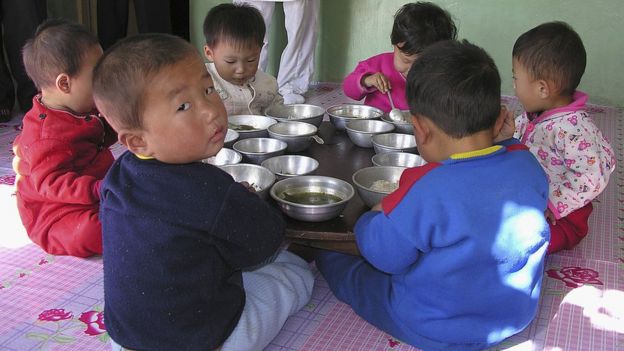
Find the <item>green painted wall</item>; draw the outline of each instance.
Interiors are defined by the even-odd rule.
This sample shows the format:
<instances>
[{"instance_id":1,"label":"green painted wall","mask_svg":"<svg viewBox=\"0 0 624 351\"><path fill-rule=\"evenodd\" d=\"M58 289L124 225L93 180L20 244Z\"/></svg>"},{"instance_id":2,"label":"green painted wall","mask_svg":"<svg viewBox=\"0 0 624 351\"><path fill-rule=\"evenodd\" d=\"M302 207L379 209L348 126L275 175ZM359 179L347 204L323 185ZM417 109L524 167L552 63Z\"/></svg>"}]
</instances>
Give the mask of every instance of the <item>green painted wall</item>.
<instances>
[{"instance_id":1,"label":"green painted wall","mask_svg":"<svg viewBox=\"0 0 624 351\"><path fill-rule=\"evenodd\" d=\"M554 20L566 21L575 28L583 40L588 54L588 66L579 88L589 93L591 103L624 106L624 74L620 67L623 62L624 48L624 1L620 0L453 0L432 0L452 14L459 29L459 38L465 38L487 50L497 63L503 80L502 90L504 94L513 94L511 79L511 50L516 39L520 34L541 23ZM356 66L357 62L370 56L391 49L389 37L394 13L406 1L392 0L321 0L320 30L316 56L316 81L338 82ZM207 0L191 0L191 39L200 49L203 44L202 23L206 13L212 6L225 1ZM271 45L269 73L276 74L279 56L285 42L282 8L278 5L271 32Z\"/></svg>"}]
</instances>

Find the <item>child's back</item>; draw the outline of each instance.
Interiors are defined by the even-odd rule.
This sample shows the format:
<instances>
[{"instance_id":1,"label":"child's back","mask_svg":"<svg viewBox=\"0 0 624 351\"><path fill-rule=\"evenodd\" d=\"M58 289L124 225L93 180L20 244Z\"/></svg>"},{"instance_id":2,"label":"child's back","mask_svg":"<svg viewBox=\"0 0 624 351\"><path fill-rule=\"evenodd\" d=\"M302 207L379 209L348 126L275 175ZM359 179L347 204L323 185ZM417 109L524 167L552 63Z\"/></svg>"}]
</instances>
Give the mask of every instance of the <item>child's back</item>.
<instances>
[{"instance_id":1,"label":"child's back","mask_svg":"<svg viewBox=\"0 0 624 351\"><path fill-rule=\"evenodd\" d=\"M500 115L500 78L492 59L481 49L470 44L449 41L431 45L413 65L408 76L407 93L419 152L429 163L424 166L404 170L398 189L358 220L355 230L356 240L363 259L325 252L317 260L317 266L337 296L351 305L358 314L379 328L414 346L425 349L474 350L486 348L524 329L536 315L544 265L544 257L549 238L543 212L546 207L548 186L545 174L531 153L512 138L499 145L493 144L492 135L497 135L505 120Z\"/></svg>"},{"instance_id":2,"label":"child's back","mask_svg":"<svg viewBox=\"0 0 624 351\"><path fill-rule=\"evenodd\" d=\"M22 221L30 238L47 252L61 255L88 256L102 253L100 224L98 218L100 195L100 183L114 159L108 148L117 140L115 132L93 111L95 107L91 93L91 72L102 52L96 37L80 26L60 20L51 20L42 24L24 49L24 63L29 76L41 90L41 94L33 98L33 108L24 115L23 130L14 143L15 160L13 165L18 176L17 187L17 203Z\"/></svg>"}]
</instances>

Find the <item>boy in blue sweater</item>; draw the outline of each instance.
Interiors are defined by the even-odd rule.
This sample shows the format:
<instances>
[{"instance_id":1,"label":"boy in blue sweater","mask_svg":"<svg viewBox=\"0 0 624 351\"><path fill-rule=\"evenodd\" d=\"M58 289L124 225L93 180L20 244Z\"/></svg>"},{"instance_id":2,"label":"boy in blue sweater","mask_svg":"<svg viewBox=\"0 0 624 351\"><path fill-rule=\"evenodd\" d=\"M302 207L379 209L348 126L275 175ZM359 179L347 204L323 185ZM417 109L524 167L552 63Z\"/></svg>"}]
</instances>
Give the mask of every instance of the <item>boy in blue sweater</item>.
<instances>
[{"instance_id":1,"label":"boy in blue sweater","mask_svg":"<svg viewBox=\"0 0 624 351\"><path fill-rule=\"evenodd\" d=\"M543 214L547 206L548 186L545 174L532 154L516 140L510 139L497 144L493 140L505 125L507 119L500 106L500 77L494 62L485 51L467 42L444 41L425 49L408 73L407 96L419 152L429 164L404 171L398 189L358 220L355 227L356 242L362 257L326 252L317 255L317 266L338 298L348 304L365 320L403 341L424 350L477 350L491 346L524 329L536 316L544 265L544 258L549 239L549 230Z\"/></svg>"},{"instance_id":2,"label":"boy in blue sweater","mask_svg":"<svg viewBox=\"0 0 624 351\"><path fill-rule=\"evenodd\" d=\"M103 235L105 318L113 349L160 350L257 350L265 347L277 334L288 317L300 309L310 298L314 278L306 262L289 252L280 252L274 261L248 273L241 270L261 263L276 252L283 240L285 223L280 212L216 167L198 161L214 155L222 148L227 127L227 118L224 107L198 53L193 46L178 37L162 34L146 34L123 39L106 52L94 70L94 97L97 107L118 133L119 139L129 150L116 161L104 180L100 215Z\"/></svg>"}]
</instances>

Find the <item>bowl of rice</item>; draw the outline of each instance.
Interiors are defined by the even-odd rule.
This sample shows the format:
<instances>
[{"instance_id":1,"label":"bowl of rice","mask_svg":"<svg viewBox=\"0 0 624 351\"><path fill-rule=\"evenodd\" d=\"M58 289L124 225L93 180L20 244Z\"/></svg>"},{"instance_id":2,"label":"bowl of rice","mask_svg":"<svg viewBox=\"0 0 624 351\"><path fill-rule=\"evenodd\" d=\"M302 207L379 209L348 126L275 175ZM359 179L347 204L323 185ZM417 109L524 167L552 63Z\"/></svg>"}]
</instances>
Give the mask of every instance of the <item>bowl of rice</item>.
<instances>
[{"instance_id":1,"label":"bowl of rice","mask_svg":"<svg viewBox=\"0 0 624 351\"><path fill-rule=\"evenodd\" d=\"M360 169L353 174L352 180L358 194L364 203L370 208L381 202L384 197L398 189L399 180L403 172L407 168L392 166L373 166Z\"/></svg>"}]
</instances>

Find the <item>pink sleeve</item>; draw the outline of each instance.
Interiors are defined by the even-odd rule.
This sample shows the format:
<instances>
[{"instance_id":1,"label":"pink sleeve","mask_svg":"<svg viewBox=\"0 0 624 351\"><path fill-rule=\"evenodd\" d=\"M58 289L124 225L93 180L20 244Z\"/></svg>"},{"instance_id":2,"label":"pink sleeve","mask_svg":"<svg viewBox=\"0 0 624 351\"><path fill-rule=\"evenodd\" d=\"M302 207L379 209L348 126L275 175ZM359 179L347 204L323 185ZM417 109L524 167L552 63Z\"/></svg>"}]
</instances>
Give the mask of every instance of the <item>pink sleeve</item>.
<instances>
[{"instance_id":1,"label":"pink sleeve","mask_svg":"<svg viewBox=\"0 0 624 351\"><path fill-rule=\"evenodd\" d=\"M359 100L363 99L366 95L376 90L374 87L370 88L367 88L361 85L361 81L364 76L372 74L378 72L378 70L374 70L370 63L371 59L367 59L367 60L359 62L354 71L349 74L343 81L343 90L345 95L355 100Z\"/></svg>"}]
</instances>

